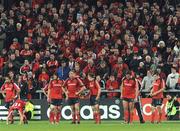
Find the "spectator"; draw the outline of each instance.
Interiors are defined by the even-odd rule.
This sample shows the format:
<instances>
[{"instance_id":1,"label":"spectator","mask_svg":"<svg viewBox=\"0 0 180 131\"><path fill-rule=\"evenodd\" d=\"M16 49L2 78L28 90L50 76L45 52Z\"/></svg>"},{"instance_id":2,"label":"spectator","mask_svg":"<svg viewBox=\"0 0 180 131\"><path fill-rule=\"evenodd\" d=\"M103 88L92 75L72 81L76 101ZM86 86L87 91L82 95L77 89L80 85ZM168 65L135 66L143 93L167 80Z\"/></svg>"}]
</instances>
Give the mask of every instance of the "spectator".
<instances>
[{"instance_id":1,"label":"spectator","mask_svg":"<svg viewBox=\"0 0 180 131\"><path fill-rule=\"evenodd\" d=\"M28 74L31 70L31 66L28 60L24 60L24 64L20 67L20 73L21 75L26 74Z\"/></svg>"},{"instance_id":2,"label":"spectator","mask_svg":"<svg viewBox=\"0 0 180 131\"><path fill-rule=\"evenodd\" d=\"M5 11L2 6L0 9L1 16L0 23L1 32L3 37L4 44L2 52L3 63L2 72L3 77L11 70L18 74L24 60L24 59L29 60L29 64L32 65L32 71L35 76L34 78L38 79L42 67L51 72L56 72L58 67L61 63L61 60L66 60L71 59L68 61L71 70L74 66L74 62L78 62L80 69L79 73L83 72L83 76L85 77L87 73L91 71L96 74L99 72L97 70L99 61L105 61L109 69L109 73L117 73L118 84L120 84L125 70L131 69L140 73L140 77L143 78L148 70L154 70L160 67L166 78L170 73L170 69L172 64L177 62L179 55L178 51L179 47L179 23L178 25L179 11L177 5L170 1L171 9L167 8L167 4L163 2L151 1L142 2L128 1L119 2L119 1L96 1L94 0L85 2L79 1L69 1L66 8L66 3L62 2L57 6L46 0L36 1L32 3L32 9L29 3L17 1ZM58 65L55 64L55 67L49 67L47 63L54 54L54 61L58 60ZM122 58L122 63L117 59Z\"/></svg>"},{"instance_id":3,"label":"spectator","mask_svg":"<svg viewBox=\"0 0 180 131\"><path fill-rule=\"evenodd\" d=\"M171 70L171 74L168 75L166 83L167 89L173 90L177 88L178 81L179 77L179 75L176 70L177 67L174 65L172 65Z\"/></svg>"},{"instance_id":4,"label":"spectator","mask_svg":"<svg viewBox=\"0 0 180 131\"><path fill-rule=\"evenodd\" d=\"M110 71L109 72L109 67L107 65L105 61L101 61L99 66L100 67L96 69L99 71L97 73L98 77L99 75L102 80L106 80L109 75Z\"/></svg>"},{"instance_id":5,"label":"spectator","mask_svg":"<svg viewBox=\"0 0 180 131\"><path fill-rule=\"evenodd\" d=\"M66 80L68 77L70 70L70 69L66 62L64 60L62 61L61 62L61 66L58 68L57 73L60 80Z\"/></svg>"},{"instance_id":6,"label":"spectator","mask_svg":"<svg viewBox=\"0 0 180 131\"><path fill-rule=\"evenodd\" d=\"M147 75L143 78L141 86L142 92L150 92L152 88L153 82L153 77L151 71L149 71L151 70L147 71Z\"/></svg>"}]
</instances>

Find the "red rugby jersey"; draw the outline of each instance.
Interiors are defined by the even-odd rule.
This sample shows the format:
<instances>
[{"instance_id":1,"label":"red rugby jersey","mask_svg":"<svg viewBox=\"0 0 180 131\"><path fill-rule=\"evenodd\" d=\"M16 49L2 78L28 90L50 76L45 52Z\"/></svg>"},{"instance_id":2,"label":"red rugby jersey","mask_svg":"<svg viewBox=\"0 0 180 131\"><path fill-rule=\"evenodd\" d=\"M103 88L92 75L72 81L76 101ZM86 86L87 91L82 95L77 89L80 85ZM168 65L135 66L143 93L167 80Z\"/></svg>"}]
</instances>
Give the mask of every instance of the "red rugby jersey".
<instances>
[{"instance_id":1,"label":"red rugby jersey","mask_svg":"<svg viewBox=\"0 0 180 131\"><path fill-rule=\"evenodd\" d=\"M137 85L136 81L133 79L131 79L127 80L129 79L124 79L122 82L122 88L121 86L122 90L122 95L121 93L123 99L124 98L128 98L135 99L136 95L136 91Z\"/></svg>"},{"instance_id":2,"label":"red rugby jersey","mask_svg":"<svg viewBox=\"0 0 180 131\"><path fill-rule=\"evenodd\" d=\"M4 90L6 94L5 101L5 102L9 102L13 100L16 94L16 91L19 91L20 89L17 84L16 84L12 82L6 82L2 85L1 89L3 92Z\"/></svg>"},{"instance_id":3,"label":"red rugby jersey","mask_svg":"<svg viewBox=\"0 0 180 131\"><path fill-rule=\"evenodd\" d=\"M153 89L152 93L154 93L160 90L165 87L165 83L163 79L158 79L153 83L153 87L152 91ZM157 99L163 98L163 91L154 96L152 96L152 98Z\"/></svg>"},{"instance_id":4,"label":"red rugby jersey","mask_svg":"<svg viewBox=\"0 0 180 131\"><path fill-rule=\"evenodd\" d=\"M78 78L73 78L75 79L67 79L64 84L64 87L66 87L68 91L68 97L71 98L78 98L78 95L77 97L76 93L79 89L81 87L84 85L82 81Z\"/></svg>"},{"instance_id":5,"label":"red rugby jersey","mask_svg":"<svg viewBox=\"0 0 180 131\"><path fill-rule=\"evenodd\" d=\"M61 80L51 80L49 84L48 90L49 88L50 90L50 99L62 99L62 95L63 93L62 89L63 85L63 81Z\"/></svg>"},{"instance_id":6,"label":"red rugby jersey","mask_svg":"<svg viewBox=\"0 0 180 131\"><path fill-rule=\"evenodd\" d=\"M24 106L25 108L26 102L19 99L17 100L16 100L14 104L10 107L10 110L17 110L15 109L19 110L23 110Z\"/></svg>"},{"instance_id":7,"label":"red rugby jersey","mask_svg":"<svg viewBox=\"0 0 180 131\"><path fill-rule=\"evenodd\" d=\"M88 84L88 88L90 89L90 93L91 97L92 95L97 96L98 94L98 90L102 89L101 88L98 82L94 80L93 81L89 81Z\"/></svg>"}]
</instances>

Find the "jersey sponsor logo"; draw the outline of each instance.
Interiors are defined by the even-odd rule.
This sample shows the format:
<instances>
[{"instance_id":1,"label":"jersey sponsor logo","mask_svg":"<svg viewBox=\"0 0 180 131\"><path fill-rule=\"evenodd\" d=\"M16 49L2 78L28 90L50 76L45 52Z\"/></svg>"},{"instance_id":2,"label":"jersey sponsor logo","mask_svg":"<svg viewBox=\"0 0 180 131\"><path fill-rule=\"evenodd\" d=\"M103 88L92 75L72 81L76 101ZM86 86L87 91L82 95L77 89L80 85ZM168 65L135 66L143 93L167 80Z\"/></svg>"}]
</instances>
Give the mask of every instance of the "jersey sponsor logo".
<instances>
[{"instance_id":1,"label":"jersey sponsor logo","mask_svg":"<svg viewBox=\"0 0 180 131\"><path fill-rule=\"evenodd\" d=\"M132 86L132 84L128 83L124 83L125 86Z\"/></svg>"},{"instance_id":2,"label":"jersey sponsor logo","mask_svg":"<svg viewBox=\"0 0 180 131\"><path fill-rule=\"evenodd\" d=\"M76 83L68 83L68 86L76 86Z\"/></svg>"}]
</instances>

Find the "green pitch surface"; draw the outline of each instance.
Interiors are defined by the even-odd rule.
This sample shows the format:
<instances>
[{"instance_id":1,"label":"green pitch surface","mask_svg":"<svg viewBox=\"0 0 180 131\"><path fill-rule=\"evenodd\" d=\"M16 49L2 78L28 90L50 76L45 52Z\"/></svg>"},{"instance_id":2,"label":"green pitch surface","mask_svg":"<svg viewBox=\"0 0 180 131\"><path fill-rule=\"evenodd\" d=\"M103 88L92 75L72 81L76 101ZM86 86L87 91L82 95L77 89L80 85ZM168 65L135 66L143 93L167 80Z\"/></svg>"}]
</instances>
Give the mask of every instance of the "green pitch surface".
<instances>
[{"instance_id":1,"label":"green pitch surface","mask_svg":"<svg viewBox=\"0 0 180 131\"><path fill-rule=\"evenodd\" d=\"M19 125L18 122L16 122L12 125L6 125L6 123L5 122L1 122L0 125L0 131L180 131L180 122L164 122L160 124L152 124L150 123L140 124L136 122L130 125L120 124L123 122L117 121L103 121L102 124L98 125L93 124L93 121L82 121L80 125L73 125L68 121L64 121L62 122L58 125L52 125L50 124L46 121L32 121L27 125Z\"/></svg>"}]
</instances>

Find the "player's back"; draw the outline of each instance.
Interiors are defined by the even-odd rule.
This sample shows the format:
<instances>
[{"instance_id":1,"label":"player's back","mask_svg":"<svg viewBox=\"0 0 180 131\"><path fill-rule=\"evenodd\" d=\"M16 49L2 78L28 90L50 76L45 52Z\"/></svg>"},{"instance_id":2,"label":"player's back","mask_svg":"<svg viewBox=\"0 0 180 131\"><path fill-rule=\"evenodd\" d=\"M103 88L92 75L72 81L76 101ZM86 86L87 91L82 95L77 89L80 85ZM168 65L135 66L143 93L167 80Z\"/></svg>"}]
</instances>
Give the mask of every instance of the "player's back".
<instances>
[{"instance_id":1,"label":"player's back","mask_svg":"<svg viewBox=\"0 0 180 131\"><path fill-rule=\"evenodd\" d=\"M18 99L19 100L16 100L14 104L13 104L11 108L14 109L20 109L24 108L24 107L26 103L22 100Z\"/></svg>"}]
</instances>

